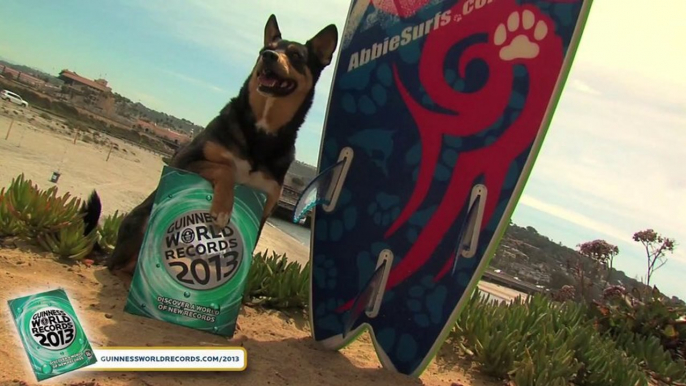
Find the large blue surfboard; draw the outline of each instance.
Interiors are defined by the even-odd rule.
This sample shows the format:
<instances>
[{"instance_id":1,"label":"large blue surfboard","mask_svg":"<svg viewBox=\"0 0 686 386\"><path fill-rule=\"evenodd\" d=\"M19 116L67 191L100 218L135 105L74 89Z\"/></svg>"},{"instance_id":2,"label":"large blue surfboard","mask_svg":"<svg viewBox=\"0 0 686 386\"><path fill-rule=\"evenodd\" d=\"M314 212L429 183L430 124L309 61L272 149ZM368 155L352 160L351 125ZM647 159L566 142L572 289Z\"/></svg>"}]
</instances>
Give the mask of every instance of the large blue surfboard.
<instances>
[{"instance_id":1,"label":"large blue surfboard","mask_svg":"<svg viewBox=\"0 0 686 386\"><path fill-rule=\"evenodd\" d=\"M591 4L591 0L377 0L353 0L342 35L324 130L317 177L305 191L296 208L295 221L313 208L310 316L314 339L329 349L341 349L364 331L369 330L382 366L416 377L425 369L442 344L493 255L532 169L572 62Z\"/></svg>"}]
</instances>

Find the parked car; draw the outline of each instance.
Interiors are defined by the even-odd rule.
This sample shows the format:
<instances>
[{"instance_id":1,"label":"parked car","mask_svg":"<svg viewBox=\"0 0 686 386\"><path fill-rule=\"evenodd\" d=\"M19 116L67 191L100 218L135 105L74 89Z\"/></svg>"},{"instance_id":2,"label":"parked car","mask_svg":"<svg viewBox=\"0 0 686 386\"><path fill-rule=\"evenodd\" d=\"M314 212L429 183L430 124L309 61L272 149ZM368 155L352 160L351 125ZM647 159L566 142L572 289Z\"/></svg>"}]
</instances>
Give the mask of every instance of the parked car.
<instances>
[{"instance_id":1,"label":"parked car","mask_svg":"<svg viewBox=\"0 0 686 386\"><path fill-rule=\"evenodd\" d=\"M0 91L0 99L2 99L10 102L24 107L28 107L28 102L27 102L19 95L13 92L7 90L4 90Z\"/></svg>"}]
</instances>

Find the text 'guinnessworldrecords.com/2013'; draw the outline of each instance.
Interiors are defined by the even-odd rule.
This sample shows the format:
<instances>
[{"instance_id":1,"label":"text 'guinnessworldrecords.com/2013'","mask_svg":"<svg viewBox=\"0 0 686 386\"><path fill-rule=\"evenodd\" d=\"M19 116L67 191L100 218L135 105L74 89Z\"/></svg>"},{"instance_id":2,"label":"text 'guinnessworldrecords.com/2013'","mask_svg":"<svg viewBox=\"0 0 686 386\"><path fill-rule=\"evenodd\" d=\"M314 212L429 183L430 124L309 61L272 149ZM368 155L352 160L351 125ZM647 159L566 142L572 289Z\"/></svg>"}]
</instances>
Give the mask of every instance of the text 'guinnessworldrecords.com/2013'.
<instances>
[{"instance_id":1,"label":"text 'guinnessworldrecords.com/2013'","mask_svg":"<svg viewBox=\"0 0 686 386\"><path fill-rule=\"evenodd\" d=\"M229 347L225 348L207 347L108 347L94 349L95 356L98 360L97 364L89 367L87 371L244 371L247 367L247 353L244 347Z\"/></svg>"}]
</instances>

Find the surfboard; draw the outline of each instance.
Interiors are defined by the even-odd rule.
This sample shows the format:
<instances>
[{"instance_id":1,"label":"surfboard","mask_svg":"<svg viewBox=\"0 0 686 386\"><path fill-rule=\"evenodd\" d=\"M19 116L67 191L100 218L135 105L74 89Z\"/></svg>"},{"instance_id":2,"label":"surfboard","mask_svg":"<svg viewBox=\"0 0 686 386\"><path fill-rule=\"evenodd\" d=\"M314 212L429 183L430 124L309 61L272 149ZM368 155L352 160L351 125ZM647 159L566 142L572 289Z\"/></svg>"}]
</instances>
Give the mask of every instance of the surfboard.
<instances>
[{"instance_id":1,"label":"surfboard","mask_svg":"<svg viewBox=\"0 0 686 386\"><path fill-rule=\"evenodd\" d=\"M491 259L506 228L541 147L578 46L592 2L588 0L352 0L342 35L324 126L317 177L308 185L295 208L295 222L312 208L310 320L314 339L328 349L339 350L368 329L382 366L404 374L419 377L440 348Z\"/></svg>"}]
</instances>

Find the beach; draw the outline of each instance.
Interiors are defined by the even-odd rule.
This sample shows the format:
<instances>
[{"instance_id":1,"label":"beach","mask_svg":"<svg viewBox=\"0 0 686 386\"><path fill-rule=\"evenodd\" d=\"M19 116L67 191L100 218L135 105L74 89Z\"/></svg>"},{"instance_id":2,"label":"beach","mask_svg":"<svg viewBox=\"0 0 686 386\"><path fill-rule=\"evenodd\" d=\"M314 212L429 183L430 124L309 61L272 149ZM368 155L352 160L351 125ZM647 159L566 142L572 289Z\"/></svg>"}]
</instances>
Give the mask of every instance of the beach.
<instances>
[{"instance_id":1,"label":"beach","mask_svg":"<svg viewBox=\"0 0 686 386\"><path fill-rule=\"evenodd\" d=\"M250 364L247 371L240 373L92 373L82 371L40 383L48 385L67 384L94 380L103 385L214 385L220 383L255 385L349 385L393 384L398 385L493 385L500 384L469 370L471 364L458 358L435 360L418 380L381 369L367 334L340 352L324 352L312 341L307 322L298 316L244 307L239 321ZM155 189L164 164L161 156L128 143L93 131L79 134L66 128L65 122L54 116L45 119L38 110L20 109L3 101L0 111L0 187L6 187L20 172L44 189L57 185L59 194L68 192L84 200L95 188L101 197L103 215L129 211ZM225 338L123 313L127 289L121 279L100 266L87 267L57 261L49 254L22 243L11 243L0 248L0 291L3 305L9 299L57 287L66 289L94 346L173 346L196 345L219 346L228 344ZM274 251L304 265L309 259L309 230L274 218L265 228L255 252ZM12 385L13 380L34 384L35 378L26 364L25 354L10 319L4 317L0 327L0 385ZM520 293L496 285L480 282L481 292L488 292L497 300L510 300ZM56 185L49 181L54 172L61 173Z\"/></svg>"}]
</instances>

